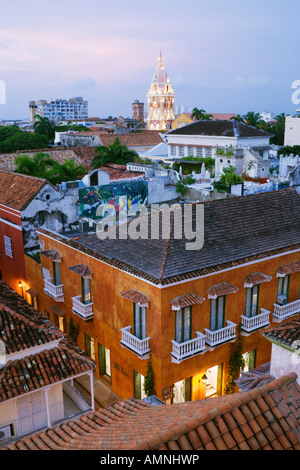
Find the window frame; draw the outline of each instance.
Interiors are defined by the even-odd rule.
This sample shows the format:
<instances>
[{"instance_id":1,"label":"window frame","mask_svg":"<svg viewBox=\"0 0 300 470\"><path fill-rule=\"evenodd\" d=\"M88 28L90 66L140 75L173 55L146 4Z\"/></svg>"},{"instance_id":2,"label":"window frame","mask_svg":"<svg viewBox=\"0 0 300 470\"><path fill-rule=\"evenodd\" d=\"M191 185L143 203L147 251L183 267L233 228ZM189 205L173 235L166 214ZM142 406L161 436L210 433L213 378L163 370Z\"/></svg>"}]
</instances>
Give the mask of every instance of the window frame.
<instances>
[{"instance_id":1,"label":"window frame","mask_svg":"<svg viewBox=\"0 0 300 470\"><path fill-rule=\"evenodd\" d=\"M283 295L287 297L287 301L288 301L289 293L290 280L290 276L289 274L283 277L278 277L277 296L277 300L280 295Z\"/></svg>"},{"instance_id":2,"label":"window frame","mask_svg":"<svg viewBox=\"0 0 300 470\"><path fill-rule=\"evenodd\" d=\"M253 287L247 287L246 290L245 314L246 318L251 318L257 315L258 315L259 301L259 294L260 290L259 288L259 284L255 285L251 286ZM255 295L254 290L256 290L256 297L257 295L256 306L254 302L254 297Z\"/></svg>"},{"instance_id":3,"label":"window frame","mask_svg":"<svg viewBox=\"0 0 300 470\"><path fill-rule=\"evenodd\" d=\"M188 306L175 311L175 341L180 344L184 343L192 339L192 306ZM187 329L185 328L188 328L188 339L186 336ZM186 320L188 320L188 325L186 325Z\"/></svg>"},{"instance_id":4,"label":"window frame","mask_svg":"<svg viewBox=\"0 0 300 470\"><path fill-rule=\"evenodd\" d=\"M213 331L217 331L225 327L225 319L226 299L226 295L222 295L224 296L219 296L215 299L211 299L210 306L210 330ZM215 304L215 315L214 326L212 321L213 320L212 313L213 307ZM219 306L220 307L219 303L222 302L222 319L220 316ZM222 321L222 326L220 326L220 317Z\"/></svg>"},{"instance_id":5,"label":"window frame","mask_svg":"<svg viewBox=\"0 0 300 470\"><path fill-rule=\"evenodd\" d=\"M145 339L147 336L147 309L146 307L142 307L136 303L133 303L133 332L134 336L140 339Z\"/></svg>"},{"instance_id":6,"label":"window frame","mask_svg":"<svg viewBox=\"0 0 300 470\"><path fill-rule=\"evenodd\" d=\"M86 305L91 303L92 302L91 289L91 279L89 278L85 278L81 276L81 291L82 289L81 295L81 299L82 303ZM88 286L88 288L86 291L86 286Z\"/></svg>"}]
</instances>

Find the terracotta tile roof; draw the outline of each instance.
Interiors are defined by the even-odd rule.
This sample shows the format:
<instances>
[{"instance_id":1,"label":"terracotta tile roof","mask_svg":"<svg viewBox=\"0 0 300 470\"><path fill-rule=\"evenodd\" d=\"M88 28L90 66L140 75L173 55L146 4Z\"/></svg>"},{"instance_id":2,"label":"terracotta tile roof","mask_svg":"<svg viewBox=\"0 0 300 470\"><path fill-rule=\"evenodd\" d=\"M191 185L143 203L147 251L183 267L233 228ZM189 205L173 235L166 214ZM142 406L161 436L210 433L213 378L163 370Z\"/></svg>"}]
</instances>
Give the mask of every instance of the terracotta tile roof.
<instances>
[{"instance_id":1,"label":"terracotta tile roof","mask_svg":"<svg viewBox=\"0 0 300 470\"><path fill-rule=\"evenodd\" d=\"M0 170L0 203L13 209L21 211L25 209L47 182L47 180L43 179Z\"/></svg>"},{"instance_id":2,"label":"terracotta tile roof","mask_svg":"<svg viewBox=\"0 0 300 470\"><path fill-rule=\"evenodd\" d=\"M277 271L277 276L279 277L283 277L286 275L287 275L300 271L300 261L298 261L285 265L281 266Z\"/></svg>"},{"instance_id":3,"label":"terracotta tile roof","mask_svg":"<svg viewBox=\"0 0 300 470\"><path fill-rule=\"evenodd\" d=\"M201 135L221 137L271 137L272 134L257 128L248 125L244 123L233 120L200 120L177 129L170 131L166 134L167 136L172 135Z\"/></svg>"},{"instance_id":4,"label":"terracotta tile roof","mask_svg":"<svg viewBox=\"0 0 300 470\"><path fill-rule=\"evenodd\" d=\"M130 290L120 293L120 295L126 299L131 301L131 302L139 304L141 306L149 307L149 298L144 294L134 289L130 289Z\"/></svg>"},{"instance_id":5,"label":"terracotta tile roof","mask_svg":"<svg viewBox=\"0 0 300 470\"><path fill-rule=\"evenodd\" d=\"M21 359L7 362L0 370L0 402L10 399L40 388L75 376L89 371L93 369L90 361L73 353L63 346L59 346L51 349L46 349L38 353L32 354Z\"/></svg>"},{"instance_id":6,"label":"terracotta tile roof","mask_svg":"<svg viewBox=\"0 0 300 470\"><path fill-rule=\"evenodd\" d=\"M77 274L85 278L91 278L91 277L93 273L89 267L85 264L81 263L83 264L72 265L74 266L68 266L68 269Z\"/></svg>"},{"instance_id":7,"label":"terracotta tile roof","mask_svg":"<svg viewBox=\"0 0 300 470\"><path fill-rule=\"evenodd\" d=\"M174 224L174 218L171 219L169 238L151 239L151 232L148 239L112 239L100 240L96 234L83 236L76 240L67 239L38 228L38 232L47 234L65 244L118 268L156 284L168 285L172 283L214 273L227 268L234 267L270 256L274 256L292 250L296 251L300 249L299 235L300 229L300 195L293 189L282 190L200 203L204 205L204 246L199 250L186 250L186 243L192 242L184 236L180 239L173 238ZM195 210L193 210L192 220L193 230L195 225ZM195 209L197 203L189 205ZM149 220L148 226L150 231L151 224ZM281 211L284 206L286 211Z\"/></svg>"},{"instance_id":8,"label":"terracotta tile roof","mask_svg":"<svg viewBox=\"0 0 300 470\"><path fill-rule=\"evenodd\" d=\"M43 344L46 344L58 338L55 332L51 332L48 328L43 328L43 324L36 323L35 319L31 320L28 317L24 322L24 316L19 313L10 311L4 307L0 300L0 337L2 341L4 341L6 349L6 355L14 352L23 350Z\"/></svg>"},{"instance_id":9,"label":"terracotta tile roof","mask_svg":"<svg viewBox=\"0 0 300 470\"><path fill-rule=\"evenodd\" d=\"M242 392L204 400L171 405L153 406L138 400L131 399L120 402L106 409L87 413L80 417L37 433L7 445L4 449L11 450L44 450L48 449L57 450L123 450L175 450L180 451L197 450L300 450L300 388L296 381L296 374L292 373L248 392Z\"/></svg>"},{"instance_id":10,"label":"terracotta tile roof","mask_svg":"<svg viewBox=\"0 0 300 470\"><path fill-rule=\"evenodd\" d=\"M288 347L295 352L300 353L300 317L298 316L291 320L271 328L264 332L264 336L268 339L275 340L283 345Z\"/></svg>"},{"instance_id":11,"label":"terracotta tile roof","mask_svg":"<svg viewBox=\"0 0 300 470\"><path fill-rule=\"evenodd\" d=\"M245 288L249 287L253 287L255 285L262 284L260 283L268 282L272 280L272 276L268 276L262 273L255 273L247 276L244 281L244 286Z\"/></svg>"},{"instance_id":12,"label":"terracotta tile roof","mask_svg":"<svg viewBox=\"0 0 300 470\"><path fill-rule=\"evenodd\" d=\"M5 353L7 361L0 370L0 402L34 390L51 383L83 373L93 369L95 365L94 361L45 317L38 312L20 296L2 281L0 281L0 339L5 343ZM11 360L9 354L14 354Z\"/></svg>"},{"instance_id":13,"label":"terracotta tile roof","mask_svg":"<svg viewBox=\"0 0 300 470\"><path fill-rule=\"evenodd\" d=\"M207 292L208 294L208 298L213 299L215 299L220 296L226 295L232 293L236 293L238 290L238 288L228 283L224 282L210 287Z\"/></svg>"},{"instance_id":14,"label":"terracotta tile roof","mask_svg":"<svg viewBox=\"0 0 300 470\"><path fill-rule=\"evenodd\" d=\"M56 261L61 260L61 256L56 250L52 249L49 250L43 251L42 250L41 255L42 255L49 258L53 261Z\"/></svg>"},{"instance_id":15,"label":"terracotta tile roof","mask_svg":"<svg viewBox=\"0 0 300 470\"><path fill-rule=\"evenodd\" d=\"M171 301L172 309L174 310L178 310L182 308L187 307L192 305L201 304L205 299L194 293L190 293L188 294L182 295L177 297Z\"/></svg>"},{"instance_id":16,"label":"terracotta tile roof","mask_svg":"<svg viewBox=\"0 0 300 470\"><path fill-rule=\"evenodd\" d=\"M146 175L142 172L137 172L131 171L127 169L126 165L108 164L107 163L104 167L100 167L99 169L104 171L110 175L110 180L113 181L123 179L133 179L140 178Z\"/></svg>"},{"instance_id":17,"label":"terracotta tile roof","mask_svg":"<svg viewBox=\"0 0 300 470\"><path fill-rule=\"evenodd\" d=\"M262 365L256 368L246 372L242 371L241 376L235 381L236 383L242 391L248 391L263 385L270 382L276 378L270 374L270 362L267 363Z\"/></svg>"},{"instance_id":18,"label":"terracotta tile roof","mask_svg":"<svg viewBox=\"0 0 300 470\"><path fill-rule=\"evenodd\" d=\"M142 132L124 134L120 133L121 134L107 134L99 135L102 144L106 146L112 144L117 137L118 137L122 145L125 145L130 148L135 147L155 146L164 141L160 134L156 131L140 131Z\"/></svg>"}]
</instances>

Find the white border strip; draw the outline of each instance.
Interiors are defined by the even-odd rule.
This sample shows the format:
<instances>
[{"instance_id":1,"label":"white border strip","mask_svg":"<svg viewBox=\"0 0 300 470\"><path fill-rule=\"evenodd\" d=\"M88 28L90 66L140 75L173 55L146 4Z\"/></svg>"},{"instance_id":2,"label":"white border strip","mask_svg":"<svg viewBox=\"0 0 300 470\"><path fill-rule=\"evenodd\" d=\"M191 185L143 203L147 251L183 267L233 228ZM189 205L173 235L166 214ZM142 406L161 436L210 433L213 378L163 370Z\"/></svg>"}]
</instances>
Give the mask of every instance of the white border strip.
<instances>
[{"instance_id":1,"label":"white border strip","mask_svg":"<svg viewBox=\"0 0 300 470\"><path fill-rule=\"evenodd\" d=\"M11 226L16 229L22 231L22 226L20 226L11 222L8 221L0 217L0 222L4 223L10 226Z\"/></svg>"}]
</instances>

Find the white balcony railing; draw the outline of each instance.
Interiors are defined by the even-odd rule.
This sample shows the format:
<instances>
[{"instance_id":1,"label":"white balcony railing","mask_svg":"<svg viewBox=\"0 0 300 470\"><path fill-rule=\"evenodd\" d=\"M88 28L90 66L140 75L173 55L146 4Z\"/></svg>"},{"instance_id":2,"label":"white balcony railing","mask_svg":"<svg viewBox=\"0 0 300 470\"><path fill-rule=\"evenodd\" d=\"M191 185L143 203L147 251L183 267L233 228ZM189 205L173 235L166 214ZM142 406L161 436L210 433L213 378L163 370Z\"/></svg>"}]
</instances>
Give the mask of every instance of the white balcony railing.
<instances>
[{"instance_id":1,"label":"white balcony railing","mask_svg":"<svg viewBox=\"0 0 300 470\"><path fill-rule=\"evenodd\" d=\"M51 282L52 280L52 278L47 278L49 279L44 279L44 292L52 297L57 301L59 302L63 302L64 300L63 285L56 285Z\"/></svg>"},{"instance_id":2,"label":"white balcony railing","mask_svg":"<svg viewBox=\"0 0 300 470\"><path fill-rule=\"evenodd\" d=\"M241 315L241 321L242 319L241 326L242 330L248 332L248 333L264 327L269 325L270 324L269 319L270 312L265 309L261 308L261 313L256 315L252 317L248 317Z\"/></svg>"},{"instance_id":3,"label":"white balcony railing","mask_svg":"<svg viewBox=\"0 0 300 470\"><path fill-rule=\"evenodd\" d=\"M80 295L72 298L73 303L72 310L75 314L79 315L82 319L88 320L92 319L94 315L92 307L93 303L84 304L84 303L80 301L81 297Z\"/></svg>"},{"instance_id":4,"label":"white balcony railing","mask_svg":"<svg viewBox=\"0 0 300 470\"><path fill-rule=\"evenodd\" d=\"M297 300L283 305L281 305L274 303L274 308L273 317L274 317L280 321L293 315L298 314L300 313L300 299Z\"/></svg>"},{"instance_id":5,"label":"white balcony railing","mask_svg":"<svg viewBox=\"0 0 300 470\"><path fill-rule=\"evenodd\" d=\"M139 339L139 338L130 333L131 327L132 326L128 326L126 327L121 329L122 335L121 344L131 350L139 356L141 357L146 356L150 353L149 340L151 339L148 337L143 339Z\"/></svg>"},{"instance_id":6,"label":"white balcony railing","mask_svg":"<svg viewBox=\"0 0 300 470\"><path fill-rule=\"evenodd\" d=\"M225 342L235 340L236 336L236 332L235 330L237 325L234 323L228 320L227 322L227 326L218 330L214 331L209 330L205 328L206 336L206 342L210 347L214 347Z\"/></svg>"},{"instance_id":7,"label":"white balcony railing","mask_svg":"<svg viewBox=\"0 0 300 470\"><path fill-rule=\"evenodd\" d=\"M206 348L205 347L205 334L198 332L196 332L197 338L181 343L179 343L174 340L171 341L173 346L172 345L172 350L171 354L172 358L172 362L176 362L178 363L187 358L201 353L205 352Z\"/></svg>"}]
</instances>

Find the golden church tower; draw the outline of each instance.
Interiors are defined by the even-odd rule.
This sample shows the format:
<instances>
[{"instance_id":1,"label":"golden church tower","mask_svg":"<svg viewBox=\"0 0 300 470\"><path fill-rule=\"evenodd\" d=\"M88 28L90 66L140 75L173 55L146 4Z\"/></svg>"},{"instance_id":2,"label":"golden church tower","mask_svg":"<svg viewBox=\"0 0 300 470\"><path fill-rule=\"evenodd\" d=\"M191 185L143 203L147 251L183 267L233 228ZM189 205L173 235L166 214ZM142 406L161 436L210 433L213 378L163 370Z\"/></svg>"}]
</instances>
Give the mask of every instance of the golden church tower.
<instances>
[{"instance_id":1,"label":"golden church tower","mask_svg":"<svg viewBox=\"0 0 300 470\"><path fill-rule=\"evenodd\" d=\"M171 87L169 78L165 70L162 54L160 51L160 54L157 67L152 79L151 86L147 94L148 107L147 124L148 130L162 130L171 129L174 118L174 92Z\"/></svg>"}]
</instances>

